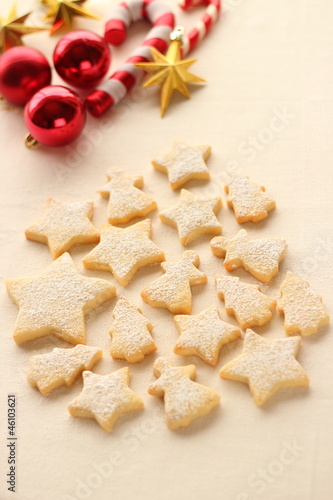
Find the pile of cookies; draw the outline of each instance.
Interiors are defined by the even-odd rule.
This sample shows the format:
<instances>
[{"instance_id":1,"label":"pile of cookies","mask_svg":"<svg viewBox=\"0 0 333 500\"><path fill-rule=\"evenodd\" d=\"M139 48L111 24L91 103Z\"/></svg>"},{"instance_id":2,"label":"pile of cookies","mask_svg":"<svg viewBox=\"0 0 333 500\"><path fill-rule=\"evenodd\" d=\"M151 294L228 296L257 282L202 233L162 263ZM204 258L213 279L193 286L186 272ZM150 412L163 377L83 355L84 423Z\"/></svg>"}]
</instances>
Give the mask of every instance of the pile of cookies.
<instances>
[{"instance_id":1,"label":"pile of cookies","mask_svg":"<svg viewBox=\"0 0 333 500\"><path fill-rule=\"evenodd\" d=\"M261 405L280 388L309 385L308 377L296 358L302 336L314 334L330 320L320 297L311 289L306 281L288 272L281 286L281 298L279 302L263 293L258 285L248 284L230 275L216 275L217 296L224 302L226 313L235 317L240 328L222 321L217 307L212 306L196 315L191 315L192 303L191 287L207 283L207 277L200 269L199 255L193 250L184 251L179 262L165 260L165 254L151 239L151 219L146 219L123 228L117 226L148 215L157 209L157 203L143 191L143 177L129 176L120 168L111 168L108 173L107 184L99 190L102 197L108 199L107 222L98 230L92 225L93 203L65 202L48 198L46 215L25 231L28 239L47 244L55 261L40 275L32 278L7 279L8 294L20 308L13 335L17 345L51 334L76 346L69 349L56 348L50 353L30 357L27 370L28 381L44 395L65 383L69 387L82 372L84 386L82 392L68 407L70 414L77 417L93 418L108 432L123 413L143 408L143 400L129 388L130 371L127 366L108 375L99 375L90 371L103 354L100 349L85 345L85 314L116 296L116 288L107 280L84 277L78 273L68 252L76 245L91 243L98 244L83 260L84 268L95 270L109 271L122 286L128 285L140 268L161 263L162 274L141 292L142 299L152 307L166 308L172 313L180 336L173 353L183 356L197 355L209 365L216 366L222 346L244 336L243 353L220 369L220 377L247 383L257 405ZM222 228L216 215L222 206L221 198L201 198L182 188L178 204L159 213L160 220L176 229L183 246L205 234L213 235L210 246L214 256L224 259L224 267L229 273L241 267L262 283L270 283L278 271L286 251L286 241L276 238L250 238L245 228L229 239L221 236ZM157 381L148 388L149 393L164 398L167 425L173 429L186 426L218 405L220 397L216 391L195 382L196 369L194 365L174 367L166 357L159 357L153 365ZM111 356L132 363L140 362L157 349L151 334L153 326L140 310L125 297L120 297L113 311ZM167 174L172 189L177 190L192 179L208 180L210 175L205 162L212 150L208 145L192 146L177 141L170 152L152 161L154 168ZM233 209L238 224L266 219L276 203L266 193L264 187L256 185L246 177L231 172L225 187L228 206ZM276 306L284 316L286 334L298 334L269 342L250 329L268 323Z\"/></svg>"}]
</instances>

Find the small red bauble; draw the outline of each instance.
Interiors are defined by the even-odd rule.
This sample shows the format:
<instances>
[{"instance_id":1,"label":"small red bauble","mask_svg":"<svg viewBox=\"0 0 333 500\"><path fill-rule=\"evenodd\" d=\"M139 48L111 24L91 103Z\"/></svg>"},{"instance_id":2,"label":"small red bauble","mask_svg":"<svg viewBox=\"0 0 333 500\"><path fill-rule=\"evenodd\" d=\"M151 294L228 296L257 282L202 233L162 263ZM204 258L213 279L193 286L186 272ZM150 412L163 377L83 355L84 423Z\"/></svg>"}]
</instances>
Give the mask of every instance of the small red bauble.
<instances>
[{"instance_id":1,"label":"small red bauble","mask_svg":"<svg viewBox=\"0 0 333 500\"><path fill-rule=\"evenodd\" d=\"M53 55L54 67L63 80L74 87L83 88L91 88L96 86L103 79L107 72L111 61L111 56L108 44L99 36L93 32L82 30L77 30L67 34L58 42Z\"/></svg>"},{"instance_id":2,"label":"small red bauble","mask_svg":"<svg viewBox=\"0 0 333 500\"><path fill-rule=\"evenodd\" d=\"M83 102L77 94L66 87L58 86L49 86L44 88L35 94L26 106L25 111L25 119L27 127L31 135L28 139L27 145L33 141L33 139L47 146L63 146L68 144L75 140L79 135L84 127L86 116Z\"/></svg>"},{"instance_id":3,"label":"small red bauble","mask_svg":"<svg viewBox=\"0 0 333 500\"><path fill-rule=\"evenodd\" d=\"M13 104L21 106L25 105L37 91L44 87L49 85L51 81L51 71L49 63L42 53L32 48L23 46L14 47L3 53L0 58L0 94L7 100Z\"/></svg>"}]
</instances>

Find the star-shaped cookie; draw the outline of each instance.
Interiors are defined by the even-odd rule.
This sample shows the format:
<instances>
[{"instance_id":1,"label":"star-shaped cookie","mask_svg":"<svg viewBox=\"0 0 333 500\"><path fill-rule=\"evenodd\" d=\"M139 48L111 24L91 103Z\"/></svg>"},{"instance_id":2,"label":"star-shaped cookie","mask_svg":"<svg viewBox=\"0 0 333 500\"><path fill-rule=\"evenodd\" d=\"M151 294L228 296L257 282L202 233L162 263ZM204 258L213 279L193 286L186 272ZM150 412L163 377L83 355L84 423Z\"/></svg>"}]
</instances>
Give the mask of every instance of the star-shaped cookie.
<instances>
[{"instance_id":1,"label":"star-shaped cookie","mask_svg":"<svg viewBox=\"0 0 333 500\"><path fill-rule=\"evenodd\" d=\"M48 245L54 259L73 248L76 245L94 243L98 243L100 239L99 231L93 225L90 220L93 214L93 202L63 202L51 197L47 199L47 210L44 217L28 228L25 233L27 239L43 243Z\"/></svg>"},{"instance_id":2,"label":"star-shaped cookie","mask_svg":"<svg viewBox=\"0 0 333 500\"><path fill-rule=\"evenodd\" d=\"M198 197L186 190L182 188L179 203L175 206L169 209L160 212L159 217L162 222L173 227L177 228L181 244L185 246L192 241L204 234L211 234L216 235L221 233L222 227L215 214L221 209L222 205L221 197L204 199Z\"/></svg>"},{"instance_id":3,"label":"star-shaped cookie","mask_svg":"<svg viewBox=\"0 0 333 500\"><path fill-rule=\"evenodd\" d=\"M212 366L216 366L218 359L219 353L223 345L231 342L241 337L241 333L240 329L228 324L221 320L218 310L214 305L196 315L178 315L173 318L180 335L180 337L174 348L175 354L186 356L197 355L207 363Z\"/></svg>"},{"instance_id":4,"label":"star-shaped cookie","mask_svg":"<svg viewBox=\"0 0 333 500\"><path fill-rule=\"evenodd\" d=\"M69 254L65 253L51 264L41 275L33 278L6 279L7 290L10 296L19 308L19 312L14 331L13 336L17 344L22 344L31 340L53 334L59 338L73 344L85 343L85 325L84 316L90 311L116 295L116 290L114 286L105 280L85 277L78 273Z\"/></svg>"},{"instance_id":5,"label":"star-shaped cookie","mask_svg":"<svg viewBox=\"0 0 333 500\"><path fill-rule=\"evenodd\" d=\"M186 183L191 180L206 180L210 179L210 175L206 165L205 161L209 156L211 152L211 146L205 145L191 146L176 140L170 152L163 155L162 157L152 160L153 167L160 172L167 173L170 183L172 189L177 189Z\"/></svg>"},{"instance_id":6,"label":"star-shaped cookie","mask_svg":"<svg viewBox=\"0 0 333 500\"><path fill-rule=\"evenodd\" d=\"M270 341L263 338L251 330L247 330L244 341L243 353L222 367L220 371L221 378L247 383L254 398L255 403L260 406L264 403L277 391L281 388L300 387L309 385L309 380L307 374L295 358L298 352L300 345L300 337L286 338Z\"/></svg>"},{"instance_id":7,"label":"star-shaped cookie","mask_svg":"<svg viewBox=\"0 0 333 500\"><path fill-rule=\"evenodd\" d=\"M144 405L142 399L135 394L128 386L130 379L130 371L127 366L107 375L100 375L87 371L83 371L83 379L84 387L81 393L69 404L68 409L71 415L75 417L95 419L104 430L110 432L121 415L136 410L142 409Z\"/></svg>"},{"instance_id":8,"label":"star-shaped cookie","mask_svg":"<svg viewBox=\"0 0 333 500\"><path fill-rule=\"evenodd\" d=\"M161 262L165 260L165 255L150 238L152 225L150 219L146 219L131 226L123 229L108 225L101 225L101 241L83 260L84 267L88 269L107 271L112 272L114 276L121 285L126 286L131 280L139 269L143 267Z\"/></svg>"}]
</instances>

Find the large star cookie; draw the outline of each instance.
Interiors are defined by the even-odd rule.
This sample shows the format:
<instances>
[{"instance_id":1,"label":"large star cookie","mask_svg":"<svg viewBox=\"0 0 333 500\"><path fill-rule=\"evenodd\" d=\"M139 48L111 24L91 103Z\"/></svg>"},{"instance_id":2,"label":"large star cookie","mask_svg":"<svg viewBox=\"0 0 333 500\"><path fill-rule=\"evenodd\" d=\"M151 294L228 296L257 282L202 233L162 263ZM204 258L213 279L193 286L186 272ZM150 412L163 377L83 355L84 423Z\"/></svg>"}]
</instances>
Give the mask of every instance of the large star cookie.
<instances>
[{"instance_id":1,"label":"large star cookie","mask_svg":"<svg viewBox=\"0 0 333 500\"><path fill-rule=\"evenodd\" d=\"M222 203L221 198L215 198L203 199L196 196L184 189L182 189L179 203L175 206L169 209L160 212L159 216L162 222L171 226L177 228L181 244L185 246L195 239L205 234L220 234L222 230L221 225L215 215L222 207Z\"/></svg>"},{"instance_id":2,"label":"large star cookie","mask_svg":"<svg viewBox=\"0 0 333 500\"><path fill-rule=\"evenodd\" d=\"M123 170L115 167L109 170L107 175L108 179L108 183L99 190L100 193L103 198L109 199L108 208L108 222L111 224L121 224L126 223L135 218L143 217L157 209L157 204L151 197L140 189L143 187L143 176L130 176L125 174Z\"/></svg>"},{"instance_id":3,"label":"large star cookie","mask_svg":"<svg viewBox=\"0 0 333 500\"><path fill-rule=\"evenodd\" d=\"M84 277L77 272L69 254L65 253L51 264L42 274L34 278L19 278L6 280L8 293L19 308L19 312L14 331L13 336L17 344L22 344L28 341L51 334L72 344L85 343L85 328L84 315L116 295L116 289L112 284L104 280Z\"/></svg>"},{"instance_id":4,"label":"large star cookie","mask_svg":"<svg viewBox=\"0 0 333 500\"><path fill-rule=\"evenodd\" d=\"M170 183L172 189L177 189L186 183L191 180L206 180L210 179L210 175L206 165L205 161L209 156L211 152L211 147L207 145L191 146L177 140L174 144L170 152L157 159L152 160L153 167L160 172L167 173Z\"/></svg>"},{"instance_id":5,"label":"large star cookie","mask_svg":"<svg viewBox=\"0 0 333 500\"><path fill-rule=\"evenodd\" d=\"M225 269L230 272L242 267L253 276L264 283L269 283L278 272L279 268L279 263L284 259L286 248L286 244L285 240L276 238L262 239L250 239L246 230L242 228L234 238L229 239L219 236L212 239L211 244L211 249L214 255L218 257L225 257L224 264Z\"/></svg>"},{"instance_id":6,"label":"large star cookie","mask_svg":"<svg viewBox=\"0 0 333 500\"><path fill-rule=\"evenodd\" d=\"M311 289L309 284L304 280L288 272L286 277L281 285L280 289L282 297L278 303L278 310L285 315L285 329L286 333L291 334L298 333L304 336L315 334L321 326L326 325L329 321L329 316L327 311L323 304L320 296Z\"/></svg>"},{"instance_id":7,"label":"large star cookie","mask_svg":"<svg viewBox=\"0 0 333 500\"><path fill-rule=\"evenodd\" d=\"M71 415L75 417L88 418L94 418L104 430L110 432L121 415L136 410L142 409L144 405L142 399L135 394L128 386L130 379L130 371L127 366L107 375L101 375L95 374L89 371L83 371L83 377L84 387L81 393L69 404L68 409Z\"/></svg>"},{"instance_id":8,"label":"large star cookie","mask_svg":"<svg viewBox=\"0 0 333 500\"><path fill-rule=\"evenodd\" d=\"M257 405L261 405L267 401L273 394L281 388L285 388L303 386L309 386L309 380L307 374L295 358L297 354L300 344L300 337L288 338L280 339L269 341L261 337L251 330L247 330L244 341L243 353L222 367L220 371L221 378L247 383Z\"/></svg>"},{"instance_id":9,"label":"large star cookie","mask_svg":"<svg viewBox=\"0 0 333 500\"><path fill-rule=\"evenodd\" d=\"M218 310L214 305L196 315L178 315L173 318L180 335L180 337L174 348L175 354L186 356L197 355L207 363L213 367L217 364L219 353L223 345L236 340L241 337L241 331L237 328L221 320Z\"/></svg>"},{"instance_id":10,"label":"large star cookie","mask_svg":"<svg viewBox=\"0 0 333 500\"><path fill-rule=\"evenodd\" d=\"M108 225L101 225L101 241L83 260L84 267L88 269L107 271L112 272L114 276L121 285L126 286L131 280L139 269L143 267L161 262L165 260L164 252L150 239L151 231L151 219L146 219L131 226L123 229Z\"/></svg>"},{"instance_id":11,"label":"large star cookie","mask_svg":"<svg viewBox=\"0 0 333 500\"><path fill-rule=\"evenodd\" d=\"M166 422L170 429L176 429L182 427L186 427L194 420L209 413L220 401L220 397L217 392L203 385L197 383L193 381L196 375L196 367L192 365L177 367L172 367L169 358L161 357L154 362L154 373L158 380L150 386L148 390L149 394L164 398Z\"/></svg>"},{"instance_id":12,"label":"large star cookie","mask_svg":"<svg viewBox=\"0 0 333 500\"><path fill-rule=\"evenodd\" d=\"M43 218L28 228L25 233L27 239L43 243L48 245L54 259L75 246L81 244L98 243L100 239L99 232L93 225L90 220L93 213L93 203L89 202L63 202L51 197L47 199L47 211Z\"/></svg>"}]
</instances>

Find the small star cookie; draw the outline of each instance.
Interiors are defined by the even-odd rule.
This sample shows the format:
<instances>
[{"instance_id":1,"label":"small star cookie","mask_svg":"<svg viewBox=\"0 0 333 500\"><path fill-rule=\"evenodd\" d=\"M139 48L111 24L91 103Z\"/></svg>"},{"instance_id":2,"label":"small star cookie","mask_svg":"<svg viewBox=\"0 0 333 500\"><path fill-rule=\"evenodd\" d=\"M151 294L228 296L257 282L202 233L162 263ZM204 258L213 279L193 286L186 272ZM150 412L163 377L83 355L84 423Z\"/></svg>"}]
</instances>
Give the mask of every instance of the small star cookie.
<instances>
[{"instance_id":1,"label":"small star cookie","mask_svg":"<svg viewBox=\"0 0 333 500\"><path fill-rule=\"evenodd\" d=\"M90 370L102 356L102 351L98 348L78 344L75 348L63 349L56 348L50 353L34 356L29 359L27 370L27 376L29 384L33 387L37 387L42 395L46 395L55 389L63 385L71 386L76 378L80 374L85 370Z\"/></svg>"},{"instance_id":2,"label":"small star cookie","mask_svg":"<svg viewBox=\"0 0 333 500\"><path fill-rule=\"evenodd\" d=\"M234 238L228 239L220 236L212 239L211 244L211 249L214 255L218 257L225 257L224 264L225 269L230 272L242 267L253 276L260 281L264 283L269 283L278 272L279 268L279 264L284 258L286 250L286 244L285 240L276 238L262 239L250 239L246 230L242 228Z\"/></svg>"},{"instance_id":3,"label":"small star cookie","mask_svg":"<svg viewBox=\"0 0 333 500\"><path fill-rule=\"evenodd\" d=\"M173 318L180 335L180 337L174 348L175 354L186 356L197 355L207 363L212 366L216 366L218 359L219 353L223 345L231 342L241 337L241 331L237 328L221 320L218 310L214 305L197 315L178 315Z\"/></svg>"},{"instance_id":4,"label":"small star cookie","mask_svg":"<svg viewBox=\"0 0 333 500\"><path fill-rule=\"evenodd\" d=\"M221 198L202 199L194 195L188 191L182 188L180 198L180 202L175 206L169 209L160 212L159 217L162 222L173 227L177 228L181 244L185 246L192 241L204 234L220 234L222 230L221 225L215 215L222 207L222 203Z\"/></svg>"},{"instance_id":5,"label":"small star cookie","mask_svg":"<svg viewBox=\"0 0 333 500\"><path fill-rule=\"evenodd\" d=\"M227 202L228 207L233 208L238 223L253 222L258 222L268 217L268 212L274 209L276 205L274 200L265 193L265 188L250 181L248 177L238 175L232 172L233 173L229 173L229 180L226 185L225 188L226 193L228 193Z\"/></svg>"},{"instance_id":6,"label":"small star cookie","mask_svg":"<svg viewBox=\"0 0 333 500\"><path fill-rule=\"evenodd\" d=\"M93 202L74 202L66 203L51 197L47 199L47 211L43 218L27 229L25 233L27 239L43 243L48 245L54 260L65 252L72 249L75 245L95 243L98 243L100 239L99 231L93 225L90 220L93 213Z\"/></svg>"},{"instance_id":7,"label":"small star cookie","mask_svg":"<svg viewBox=\"0 0 333 500\"><path fill-rule=\"evenodd\" d=\"M150 238L152 226L150 219L146 219L126 228L119 228L106 224L101 226L101 241L83 260L84 267L88 269L107 271L111 272L121 285L126 286L132 279L139 269L143 267L161 262L165 260L165 255Z\"/></svg>"},{"instance_id":8,"label":"small star cookie","mask_svg":"<svg viewBox=\"0 0 333 500\"><path fill-rule=\"evenodd\" d=\"M254 398L255 403L260 406L264 403L276 392L281 388L300 387L309 385L309 380L307 374L295 358L300 346L300 337L287 338L270 341L263 338L251 330L247 330L244 341L243 353L222 367L219 373L222 378L247 383Z\"/></svg>"},{"instance_id":9,"label":"small star cookie","mask_svg":"<svg viewBox=\"0 0 333 500\"><path fill-rule=\"evenodd\" d=\"M170 429L175 429L187 426L196 419L209 413L215 407L220 403L220 395L215 391L203 385L197 383L193 381L196 375L196 367L192 365L177 367L172 367L169 359L165 357L159 357L154 364L154 373L158 380L149 387L148 393L155 396L164 397L166 422Z\"/></svg>"},{"instance_id":10,"label":"small star cookie","mask_svg":"<svg viewBox=\"0 0 333 500\"><path fill-rule=\"evenodd\" d=\"M157 204L150 196L141 190L143 186L143 176L132 176L126 175L122 169L116 167L109 170L107 175L108 179L108 183L101 188L99 192L103 198L109 199L108 208L108 222L113 225L126 223L135 218L143 217L157 209Z\"/></svg>"},{"instance_id":11,"label":"small star cookie","mask_svg":"<svg viewBox=\"0 0 333 500\"><path fill-rule=\"evenodd\" d=\"M176 262L165 262L161 264L162 269L165 274L159 277L144 289L141 294L143 300L153 307L162 307L167 309L174 314L188 314L191 312L192 304L191 286L200 285L207 282L207 276L196 268L199 266L200 260L198 254L193 251L185 251L182 255L181 260Z\"/></svg>"},{"instance_id":12,"label":"small star cookie","mask_svg":"<svg viewBox=\"0 0 333 500\"><path fill-rule=\"evenodd\" d=\"M179 141L176 141L173 146L171 151L160 158L152 160L153 167L160 172L167 173L170 183L172 189L176 190L186 183L191 180L210 180L210 174L204 161L210 156L211 151L211 147L207 145L191 146Z\"/></svg>"},{"instance_id":13,"label":"small star cookie","mask_svg":"<svg viewBox=\"0 0 333 500\"><path fill-rule=\"evenodd\" d=\"M130 301L124 297L120 297L113 311L114 321L109 332L112 338L112 344L110 354L115 359L123 359L131 363L142 362L145 356L158 350L150 334L154 326L141 314L141 310L130 303Z\"/></svg>"},{"instance_id":14,"label":"small star cookie","mask_svg":"<svg viewBox=\"0 0 333 500\"><path fill-rule=\"evenodd\" d=\"M282 298L278 301L278 310L285 315L285 333L290 334L298 333L304 336L311 335L318 332L319 327L326 325L329 321L329 316L327 311L323 304L320 296L311 289L309 283L289 272L281 285L280 290Z\"/></svg>"},{"instance_id":15,"label":"small star cookie","mask_svg":"<svg viewBox=\"0 0 333 500\"><path fill-rule=\"evenodd\" d=\"M252 285L242 282L238 277L222 276L216 276L217 296L225 302L226 314L235 316L242 329L244 329L255 326L262 326L272 319L272 312L276 307L276 300L262 293L258 285Z\"/></svg>"},{"instance_id":16,"label":"small star cookie","mask_svg":"<svg viewBox=\"0 0 333 500\"><path fill-rule=\"evenodd\" d=\"M19 308L19 312L14 331L13 336L17 344L22 344L26 342L52 334L61 339L73 344L85 343L85 328L84 315L115 296L117 291L114 286L105 280L85 277L78 273L69 254L65 253L57 259L39 276L31 278L6 279L8 293Z\"/></svg>"},{"instance_id":17,"label":"small star cookie","mask_svg":"<svg viewBox=\"0 0 333 500\"><path fill-rule=\"evenodd\" d=\"M74 417L87 418L94 418L105 431L110 432L121 415L136 410L142 409L144 405L142 399L135 394L128 386L130 379L130 371L127 366L107 375L100 375L87 371L83 371L83 379L84 387L81 393L68 406L69 413Z\"/></svg>"}]
</instances>

